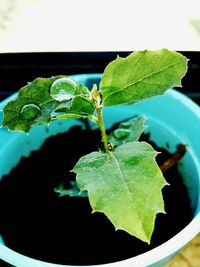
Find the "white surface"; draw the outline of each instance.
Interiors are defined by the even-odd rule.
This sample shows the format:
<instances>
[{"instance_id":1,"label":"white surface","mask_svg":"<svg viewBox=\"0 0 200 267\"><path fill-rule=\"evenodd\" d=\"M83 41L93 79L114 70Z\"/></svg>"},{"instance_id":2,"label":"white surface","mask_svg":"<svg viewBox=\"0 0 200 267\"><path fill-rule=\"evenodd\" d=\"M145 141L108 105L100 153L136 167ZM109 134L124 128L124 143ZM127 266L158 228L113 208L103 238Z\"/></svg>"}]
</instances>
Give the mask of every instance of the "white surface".
<instances>
[{"instance_id":1,"label":"white surface","mask_svg":"<svg viewBox=\"0 0 200 267\"><path fill-rule=\"evenodd\" d=\"M32 51L119 51L149 49L155 49L164 47L176 50L200 50L200 36L191 24L191 20L200 20L200 0L194 0L134 0L55 0L0 0L0 10L3 2L15 2L17 7L17 12L11 16L11 22L6 30L0 30L0 52ZM1 15L0 20L3 20Z\"/></svg>"}]
</instances>

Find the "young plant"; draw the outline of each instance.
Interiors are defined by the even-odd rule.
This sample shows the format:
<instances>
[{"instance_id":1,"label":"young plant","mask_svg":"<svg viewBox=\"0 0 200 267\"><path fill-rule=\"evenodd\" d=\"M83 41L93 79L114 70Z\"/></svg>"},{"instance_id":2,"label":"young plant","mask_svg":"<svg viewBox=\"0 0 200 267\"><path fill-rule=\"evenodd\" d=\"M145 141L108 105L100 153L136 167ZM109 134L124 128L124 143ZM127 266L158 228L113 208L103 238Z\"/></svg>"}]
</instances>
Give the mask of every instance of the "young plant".
<instances>
[{"instance_id":1,"label":"young plant","mask_svg":"<svg viewBox=\"0 0 200 267\"><path fill-rule=\"evenodd\" d=\"M103 119L102 111L104 106L125 105L134 104L147 98L162 94L168 89L175 86L181 86L181 80L187 70L187 59L179 53L163 49L155 51L141 51L135 52L124 58L119 57L107 66L102 76L99 87L95 84L91 91L83 85L66 76L57 76L49 78L38 78L21 89L17 97L6 105L3 110L4 115L2 124L11 130L28 132L33 127L40 124L47 124L55 120L75 118L87 118L98 125L102 136L103 149L84 156L77 162L72 171L77 174L74 189L66 190L62 188L57 189L61 194L76 195L79 190L88 196L93 212L103 212L113 224L116 229L121 229L142 240L149 243L151 238L157 213L164 213L164 205L161 189L167 184L155 160L157 153L148 143L137 141L144 129L144 117L133 119L121 124L114 132L107 137Z\"/></svg>"}]
</instances>

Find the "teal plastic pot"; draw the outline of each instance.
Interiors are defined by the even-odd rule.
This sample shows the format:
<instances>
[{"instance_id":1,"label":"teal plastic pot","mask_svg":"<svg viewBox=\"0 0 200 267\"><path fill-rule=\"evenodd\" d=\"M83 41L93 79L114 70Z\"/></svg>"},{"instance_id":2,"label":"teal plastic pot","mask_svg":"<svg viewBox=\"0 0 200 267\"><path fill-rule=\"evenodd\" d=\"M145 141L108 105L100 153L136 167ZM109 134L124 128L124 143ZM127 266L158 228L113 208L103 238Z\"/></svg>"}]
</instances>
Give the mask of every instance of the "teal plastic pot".
<instances>
[{"instance_id":1,"label":"teal plastic pot","mask_svg":"<svg viewBox=\"0 0 200 267\"><path fill-rule=\"evenodd\" d=\"M179 169L183 176L185 184L187 185L191 201L191 207L193 211L193 220L180 232L175 236L166 242L150 251L129 259L123 261L100 265L97 267L128 267L161 266L171 258L194 237L200 232L200 144L199 140L200 132L200 108L185 96L173 90L169 90L165 95L152 98L134 105L110 107L104 109L104 116L106 123L106 128L110 128L113 124L140 114L146 115L148 128L145 130L150 133L150 138L159 146L169 148L170 152L174 152L178 143L187 144L188 150L186 154L182 159L179 165ZM61 124L57 122L52 123L49 127L49 131L44 130L49 126L40 126L31 130L29 135L21 133L13 133L3 128L0 129L0 177L10 172L11 169L16 166L22 156L28 156L31 151L39 149L43 143L49 136L66 131L72 126L77 125L85 125L79 120L63 120ZM17 267L70 267L66 265L53 264L36 260L20 254L5 246L0 238L0 258L5 261ZM100 74L89 74L87 75L75 75L73 78L89 86L100 81ZM8 100L4 100L0 105L1 110Z\"/></svg>"}]
</instances>

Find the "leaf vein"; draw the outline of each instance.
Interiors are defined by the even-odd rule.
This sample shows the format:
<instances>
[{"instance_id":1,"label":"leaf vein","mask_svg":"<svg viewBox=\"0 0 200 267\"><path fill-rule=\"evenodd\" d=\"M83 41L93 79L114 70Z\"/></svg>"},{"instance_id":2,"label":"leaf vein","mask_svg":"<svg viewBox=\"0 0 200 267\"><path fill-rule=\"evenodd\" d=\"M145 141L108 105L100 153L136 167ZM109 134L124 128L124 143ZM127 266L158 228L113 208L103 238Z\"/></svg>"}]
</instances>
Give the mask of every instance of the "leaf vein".
<instances>
[{"instance_id":1,"label":"leaf vein","mask_svg":"<svg viewBox=\"0 0 200 267\"><path fill-rule=\"evenodd\" d=\"M132 67L131 69L130 67L130 72L127 79L125 84L127 85L129 81L130 77L133 72L135 67L141 60L144 56L146 54L147 50L144 50L143 54L142 54Z\"/></svg>"},{"instance_id":2,"label":"leaf vein","mask_svg":"<svg viewBox=\"0 0 200 267\"><path fill-rule=\"evenodd\" d=\"M117 168L119 171L120 176L122 181L123 181L124 184L127 189L129 197L132 201L133 201L133 200L132 196L130 192L131 190L129 188L128 183L127 183L125 178L123 174L119 164L115 156L112 154L114 162L116 163Z\"/></svg>"}]
</instances>

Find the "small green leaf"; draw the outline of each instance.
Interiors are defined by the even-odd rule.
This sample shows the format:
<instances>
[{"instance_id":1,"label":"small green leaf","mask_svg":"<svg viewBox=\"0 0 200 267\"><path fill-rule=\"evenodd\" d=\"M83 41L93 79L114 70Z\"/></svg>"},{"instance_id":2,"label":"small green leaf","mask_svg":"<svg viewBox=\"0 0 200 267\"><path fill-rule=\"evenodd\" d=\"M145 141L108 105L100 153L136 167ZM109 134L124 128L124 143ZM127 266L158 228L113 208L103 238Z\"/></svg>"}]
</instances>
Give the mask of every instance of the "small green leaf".
<instances>
[{"instance_id":1,"label":"small green leaf","mask_svg":"<svg viewBox=\"0 0 200 267\"><path fill-rule=\"evenodd\" d=\"M150 145L144 142L133 141L122 145L116 148L115 151L110 153L96 152L91 153L81 158L76 165L73 170L77 175L77 184L81 191L88 190L89 200L94 212L103 212L110 220L114 225L116 229L121 229L142 240L149 243L153 232L156 214L164 211L164 205L161 190L167 184L160 170L155 161L155 157L157 154Z\"/></svg>"},{"instance_id":2,"label":"small green leaf","mask_svg":"<svg viewBox=\"0 0 200 267\"><path fill-rule=\"evenodd\" d=\"M145 118L144 116L140 116L127 121L120 124L117 129L112 132L108 137L108 141L116 146L122 145L122 144L133 141L137 141L143 132L145 128L146 128L144 124Z\"/></svg>"},{"instance_id":3,"label":"small green leaf","mask_svg":"<svg viewBox=\"0 0 200 267\"><path fill-rule=\"evenodd\" d=\"M71 184L71 188L67 189L65 187L63 183L61 183L54 189L54 193L55 192L59 194L59 197L67 196L74 197L86 197L88 196L86 191L81 192L78 188L77 185L78 184L74 181L71 181L70 186Z\"/></svg>"},{"instance_id":4,"label":"small green leaf","mask_svg":"<svg viewBox=\"0 0 200 267\"><path fill-rule=\"evenodd\" d=\"M56 119L79 118L86 118L91 116L94 114L95 108L90 98L90 91L84 86L65 76L57 76L50 78L37 78L32 82L20 89L18 96L6 105L3 110L3 118L2 125L9 128L14 131L23 131L28 132L30 128L37 125L50 123L51 121Z\"/></svg>"},{"instance_id":5,"label":"small green leaf","mask_svg":"<svg viewBox=\"0 0 200 267\"><path fill-rule=\"evenodd\" d=\"M107 66L103 74L100 84L100 90L102 94L103 106L109 106L121 104L132 104L150 97L163 94L168 89L175 86L181 86L181 81L187 70L187 59L179 53L167 50L168 49L160 49L162 50L150 51L141 51L135 52L124 58L119 57Z\"/></svg>"},{"instance_id":6,"label":"small green leaf","mask_svg":"<svg viewBox=\"0 0 200 267\"><path fill-rule=\"evenodd\" d=\"M79 96L74 97L69 107L65 106L66 107L59 105L58 108L63 112L59 112L55 114L57 115L52 119L56 120L60 119L79 118L85 118L90 117L94 114L95 108L92 102L87 98L83 96L79 95ZM55 111L57 111L56 109Z\"/></svg>"},{"instance_id":7,"label":"small green leaf","mask_svg":"<svg viewBox=\"0 0 200 267\"><path fill-rule=\"evenodd\" d=\"M72 106L70 108L70 112L79 113L77 114L89 116L93 114L94 114L95 108L92 102L87 98L83 96L79 96L75 97L72 103Z\"/></svg>"}]
</instances>

